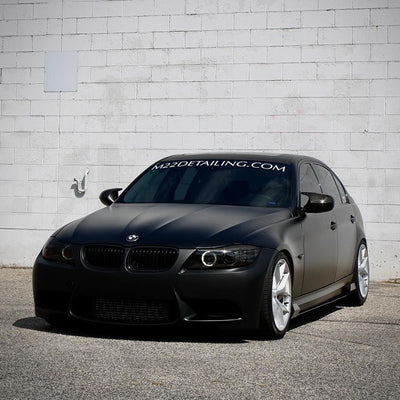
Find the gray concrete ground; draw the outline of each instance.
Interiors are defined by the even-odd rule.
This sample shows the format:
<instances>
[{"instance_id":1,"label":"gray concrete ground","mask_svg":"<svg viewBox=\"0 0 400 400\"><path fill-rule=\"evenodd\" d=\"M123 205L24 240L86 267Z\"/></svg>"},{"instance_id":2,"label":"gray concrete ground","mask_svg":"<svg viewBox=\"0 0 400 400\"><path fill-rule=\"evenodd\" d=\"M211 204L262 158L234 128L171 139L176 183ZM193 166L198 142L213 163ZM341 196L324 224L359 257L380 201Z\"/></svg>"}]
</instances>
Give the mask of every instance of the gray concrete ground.
<instances>
[{"instance_id":1,"label":"gray concrete ground","mask_svg":"<svg viewBox=\"0 0 400 400\"><path fill-rule=\"evenodd\" d=\"M362 308L333 306L311 313L292 321L292 327L282 341L263 341L254 334L204 331L146 331L103 329L80 327L61 330L53 328L43 320L34 317L30 270L1 268L0 273L0 377L0 399L287 399L291 398L300 399L400 399L400 284L372 284L369 298Z\"/></svg>"}]
</instances>

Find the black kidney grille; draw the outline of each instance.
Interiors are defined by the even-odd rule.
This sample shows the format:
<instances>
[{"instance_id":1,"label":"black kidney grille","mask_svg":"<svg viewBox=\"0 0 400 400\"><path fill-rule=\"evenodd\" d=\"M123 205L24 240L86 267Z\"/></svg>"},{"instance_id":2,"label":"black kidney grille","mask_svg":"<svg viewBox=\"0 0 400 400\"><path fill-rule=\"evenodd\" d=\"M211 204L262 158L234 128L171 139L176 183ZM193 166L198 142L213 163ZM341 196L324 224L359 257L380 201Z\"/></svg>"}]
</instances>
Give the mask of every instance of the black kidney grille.
<instances>
[{"instance_id":1,"label":"black kidney grille","mask_svg":"<svg viewBox=\"0 0 400 400\"><path fill-rule=\"evenodd\" d=\"M83 257L86 264L93 267L118 269L123 265L124 257L124 249L118 246L104 245L88 245L83 250Z\"/></svg>"},{"instance_id":2,"label":"black kidney grille","mask_svg":"<svg viewBox=\"0 0 400 400\"><path fill-rule=\"evenodd\" d=\"M132 324L138 323L142 324L157 323L165 323L173 321L177 317L176 309L171 302L156 300L121 299L120 299L96 298L92 300L92 305L91 309L93 314L91 317L97 320L101 321Z\"/></svg>"},{"instance_id":3,"label":"black kidney grille","mask_svg":"<svg viewBox=\"0 0 400 400\"><path fill-rule=\"evenodd\" d=\"M178 250L171 248L163 248L141 247L137 247L130 250L128 257L127 264L127 268L130 270L140 270L144 271L153 270L166 270L172 267L176 260L178 256Z\"/></svg>"}]
</instances>

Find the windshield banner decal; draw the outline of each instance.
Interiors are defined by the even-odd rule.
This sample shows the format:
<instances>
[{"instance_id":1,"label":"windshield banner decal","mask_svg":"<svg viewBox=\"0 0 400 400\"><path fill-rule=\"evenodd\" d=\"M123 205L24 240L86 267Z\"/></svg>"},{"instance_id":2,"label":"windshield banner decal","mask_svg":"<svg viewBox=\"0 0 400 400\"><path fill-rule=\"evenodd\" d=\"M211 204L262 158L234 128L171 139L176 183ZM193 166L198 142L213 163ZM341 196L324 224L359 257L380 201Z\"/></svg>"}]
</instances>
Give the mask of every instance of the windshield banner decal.
<instances>
[{"instance_id":1,"label":"windshield banner decal","mask_svg":"<svg viewBox=\"0 0 400 400\"><path fill-rule=\"evenodd\" d=\"M160 163L155 165L151 170L156 170L172 168L193 167L214 167L247 168L260 169L281 172L285 172L286 166L273 163L257 161L237 160L190 160L186 161L182 160L183 161L176 161Z\"/></svg>"}]
</instances>

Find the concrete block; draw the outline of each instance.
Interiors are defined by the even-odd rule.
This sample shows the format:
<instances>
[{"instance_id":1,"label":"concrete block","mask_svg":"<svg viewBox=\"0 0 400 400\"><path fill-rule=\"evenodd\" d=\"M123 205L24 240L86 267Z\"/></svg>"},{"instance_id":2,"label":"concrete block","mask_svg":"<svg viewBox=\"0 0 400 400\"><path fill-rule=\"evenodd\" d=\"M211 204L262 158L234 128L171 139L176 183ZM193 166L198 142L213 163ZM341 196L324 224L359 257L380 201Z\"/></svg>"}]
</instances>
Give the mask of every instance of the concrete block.
<instances>
[{"instance_id":1,"label":"concrete block","mask_svg":"<svg viewBox=\"0 0 400 400\"><path fill-rule=\"evenodd\" d=\"M308 46L301 46L301 62L335 62L335 54L336 50L335 46L323 45L312 45Z\"/></svg>"},{"instance_id":2,"label":"concrete block","mask_svg":"<svg viewBox=\"0 0 400 400\"><path fill-rule=\"evenodd\" d=\"M154 47L157 48L180 48L185 47L185 33L183 32L155 32L154 35Z\"/></svg>"},{"instance_id":3,"label":"concrete block","mask_svg":"<svg viewBox=\"0 0 400 400\"><path fill-rule=\"evenodd\" d=\"M233 132L266 132L265 117L263 116L234 116L233 119L233 129L232 127Z\"/></svg>"},{"instance_id":4,"label":"concrete block","mask_svg":"<svg viewBox=\"0 0 400 400\"><path fill-rule=\"evenodd\" d=\"M138 31L141 32L166 31L170 30L169 29L169 17L167 16L140 16L138 20Z\"/></svg>"},{"instance_id":5,"label":"concrete block","mask_svg":"<svg viewBox=\"0 0 400 400\"><path fill-rule=\"evenodd\" d=\"M373 26L371 27L359 27L353 29L353 43L356 44L385 43L387 42L387 26Z\"/></svg>"},{"instance_id":6,"label":"concrete block","mask_svg":"<svg viewBox=\"0 0 400 400\"><path fill-rule=\"evenodd\" d=\"M48 19L47 22L47 34L61 34L62 32L63 24L61 19ZM76 31L72 33L76 33Z\"/></svg>"},{"instance_id":7,"label":"concrete block","mask_svg":"<svg viewBox=\"0 0 400 400\"><path fill-rule=\"evenodd\" d=\"M267 14L263 13L239 13L234 15L234 28L239 30L248 29L266 29L267 25Z\"/></svg>"},{"instance_id":8,"label":"concrete block","mask_svg":"<svg viewBox=\"0 0 400 400\"><path fill-rule=\"evenodd\" d=\"M352 28L338 28L318 28L318 44L352 44Z\"/></svg>"},{"instance_id":9,"label":"concrete block","mask_svg":"<svg viewBox=\"0 0 400 400\"><path fill-rule=\"evenodd\" d=\"M390 26L388 29L388 42L391 43L400 43L400 26Z\"/></svg>"},{"instance_id":10,"label":"concrete block","mask_svg":"<svg viewBox=\"0 0 400 400\"><path fill-rule=\"evenodd\" d=\"M218 11L223 13L238 12L249 12L251 8L251 1L249 0L220 0L218 3Z\"/></svg>"},{"instance_id":11,"label":"concrete block","mask_svg":"<svg viewBox=\"0 0 400 400\"><path fill-rule=\"evenodd\" d=\"M92 37L92 50L116 49L122 49L122 34L118 33L113 33L115 34L93 34Z\"/></svg>"},{"instance_id":12,"label":"concrete block","mask_svg":"<svg viewBox=\"0 0 400 400\"><path fill-rule=\"evenodd\" d=\"M48 1L46 2L33 4L33 16L35 19L46 18L62 18L62 2L52 1Z\"/></svg>"},{"instance_id":13,"label":"concrete block","mask_svg":"<svg viewBox=\"0 0 400 400\"><path fill-rule=\"evenodd\" d=\"M306 28L319 27L334 27L334 19L335 15L333 10L328 10L326 11L303 11L302 13L301 26Z\"/></svg>"},{"instance_id":14,"label":"concrete block","mask_svg":"<svg viewBox=\"0 0 400 400\"><path fill-rule=\"evenodd\" d=\"M217 47L217 31L203 31L199 32L187 32L186 35L186 47L190 48L203 47Z\"/></svg>"},{"instance_id":15,"label":"concrete block","mask_svg":"<svg viewBox=\"0 0 400 400\"><path fill-rule=\"evenodd\" d=\"M371 81L370 86L370 96L377 96L396 97L400 94L400 80L396 79L377 79Z\"/></svg>"},{"instance_id":16,"label":"concrete block","mask_svg":"<svg viewBox=\"0 0 400 400\"><path fill-rule=\"evenodd\" d=\"M338 27L342 27L365 26L370 26L370 10L368 9L363 10L358 9L354 10L335 10L335 25Z\"/></svg>"},{"instance_id":17,"label":"concrete block","mask_svg":"<svg viewBox=\"0 0 400 400\"><path fill-rule=\"evenodd\" d=\"M250 71L249 80L282 80L282 65L278 64L251 64L250 67Z\"/></svg>"},{"instance_id":18,"label":"concrete block","mask_svg":"<svg viewBox=\"0 0 400 400\"><path fill-rule=\"evenodd\" d=\"M150 80L154 82L161 81L182 81L183 79L183 67L181 66L171 66L165 65L167 66L156 66L151 69L151 78Z\"/></svg>"},{"instance_id":19,"label":"concrete block","mask_svg":"<svg viewBox=\"0 0 400 400\"><path fill-rule=\"evenodd\" d=\"M200 132L232 132L232 116L200 116Z\"/></svg>"},{"instance_id":20,"label":"concrete block","mask_svg":"<svg viewBox=\"0 0 400 400\"><path fill-rule=\"evenodd\" d=\"M202 15L202 30L229 30L234 28L234 14L210 14L208 15Z\"/></svg>"},{"instance_id":21,"label":"concrete block","mask_svg":"<svg viewBox=\"0 0 400 400\"><path fill-rule=\"evenodd\" d=\"M33 4L6 4L5 3L3 12L5 21L6 20L14 20L16 19L29 20L33 18Z\"/></svg>"},{"instance_id":22,"label":"concrete block","mask_svg":"<svg viewBox=\"0 0 400 400\"><path fill-rule=\"evenodd\" d=\"M352 64L343 62L341 63L317 63L317 75L319 79L350 79L352 72Z\"/></svg>"},{"instance_id":23,"label":"concrete block","mask_svg":"<svg viewBox=\"0 0 400 400\"><path fill-rule=\"evenodd\" d=\"M138 17L121 17L117 16L119 17L111 17L107 18L108 30L109 33L118 33L137 32L138 26Z\"/></svg>"},{"instance_id":24,"label":"concrete block","mask_svg":"<svg viewBox=\"0 0 400 400\"><path fill-rule=\"evenodd\" d=\"M94 33L107 33L107 18L78 18L77 21L77 33L79 34ZM96 3L96 7L97 9L97 5Z\"/></svg>"},{"instance_id":25,"label":"concrete block","mask_svg":"<svg viewBox=\"0 0 400 400\"><path fill-rule=\"evenodd\" d=\"M93 16L96 17L110 17L119 16L123 14L123 7L124 1L114 0L112 1L96 1L96 2L93 7Z\"/></svg>"},{"instance_id":26,"label":"concrete block","mask_svg":"<svg viewBox=\"0 0 400 400\"><path fill-rule=\"evenodd\" d=\"M353 62L352 65L352 75L353 79L382 79L387 77L387 64L384 62Z\"/></svg>"},{"instance_id":27,"label":"concrete block","mask_svg":"<svg viewBox=\"0 0 400 400\"><path fill-rule=\"evenodd\" d=\"M385 112L385 99L377 97L362 97L358 98L350 98L350 114L371 115L383 115Z\"/></svg>"},{"instance_id":28,"label":"concrete block","mask_svg":"<svg viewBox=\"0 0 400 400\"><path fill-rule=\"evenodd\" d=\"M85 1L81 1L77 2L63 2L63 18L80 17L92 17L93 15L94 2Z\"/></svg>"},{"instance_id":29,"label":"concrete block","mask_svg":"<svg viewBox=\"0 0 400 400\"><path fill-rule=\"evenodd\" d=\"M199 117L191 116L168 116L167 122L168 132L180 132L184 133L189 132L199 132Z\"/></svg>"},{"instance_id":30,"label":"concrete block","mask_svg":"<svg viewBox=\"0 0 400 400\"><path fill-rule=\"evenodd\" d=\"M233 57L234 63L263 63L267 62L267 49L265 48L241 47L243 48L233 48ZM291 53L291 49L288 49L288 53L286 53L289 58L288 54ZM274 59L274 57L271 58ZM277 48L272 48L275 49Z\"/></svg>"},{"instance_id":31,"label":"concrete block","mask_svg":"<svg viewBox=\"0 0 400 400\"><path fill-rule=\"evenodd\" d=\"M153 37L153 33L124 33L123 36L123 49L127 49L148 48L152 48L154 43Z\"/></svg>"},{"instance_id":32,"label":"concrete block","mask_svg":"<svg viewBox=\"0 0 400 400\"><path fill-rule=\"evenodd\" d=\"M16 59L16 66L19 68L28 68L36 67L43 68L44 66L44 53L42 52L22 52L17 54ZM22 82L17 82L20 83Z\"/></svg>"},{"instance_id":33,"label":"concrete block","mask_svg":"<svg viewBox=\"0 0 400 400\"><path fill-rule=\"evenodd\" d=\"M388 62L388 78L400 78L400 62Z\"/></svg>"},{"instance_id":34,"label":"concrete block","mask_svg":"<svg viewBox=\"0 0 400 400\"><path fill-rule=\"evenodd\" d=\"M65 34L76 34L77 32L77 19L75 18L63 18L62 21L62 33Z\"/></svg>"},{"instance_id":35,"label":"concrete block","mask_svg":"<svg viewBox=\"0 0 400 400\"><path fill-rule=\"evenodd\" d=\"M400 44L372 44L371 47L371 60L374 61L400 61Z\"/></svg>"},{"instance_id":36,"label":"concrete block","mask_svg":"<svg viewBox=\"0 0 400 400\"><path fill-rule=\"evenodd\" d=\"M11 36L9 37L5 37L2 39L3 43L3 47L2 48L4 52L13 52L28 51L32 51L33 49L33 41L32 36Z\"/></svg>"},{"instance_id":37,"label":"concrete block","mask_svg":"<svg viewBox=\"0 0 400 400\"><path fill-rule=\"evenodd\" d=\"M171 0L167 2L163 0L155 0L155 10L157 14L165 15L184 14L185 12L185 0Z\"/></svg>"},{"instance_id":38,"label":"concrete block","mask_svg":"<svg viewBox=\"0 0 400 400\"><path fill-rule=\"evenodd\" d=\"M284 0L272 0L268 1L262 0L251 0L251 11L283 11L284 7Z\"/></svg>"},{"instance_id":39,"label":"concrete block","mask_svg":"<svg viewBox=\"0 0 400 400\"><path fill-rule=\"evenodd\" d=\"M400 114L400 97L389 97L391 98L386 98L386 106L385 108L386 114ZM379 100L385 100L380 98Z\"/></svg>"},{"instance_id":40,"label":"concrete block","mask_svg":"<svg viewBox=\"0 0 400 400\"><path fill-rule=\"evenodd\" d=\"M220 81L226 81L248 80L249 78L249 65L243 64L229 64L225 65L216 65L216 79ZM257 66L255 65L251 65L250 68ZM251 71L250 73L250 80L251 78Z\"/></svg>"},{"instance_id":41,"label":"concrete block","mask_svg":"<svg viewBox=\"0 0 400 400\"><path fill-rule=\"evenodd\" d=\"M171 55L172 49L169 54L167 50L155 49L141 49L136 51L137 57L137 64L145 66L158 65L163 65L167 64L168 60L168 55L169 55L171 59ZM175 51L181 51L180 49Z\"/></svg>"},{"instance_id":42,"label":"concrete block","mask_svg":"<svg viewBox=\"0 0 400 400\"><path fill-rule=\"evenodd\" d=\"M391 25L398 25L400 20L400 9L398 8L384 8L380 9L375 9L371 10L371 24L374 25L384 25L382 26Z\"/></svg>"},{"instance_id":43,"label":"concrete block","mask_svg":"<svg viewBox=\"0 0 400 400\"><path fill-rule=\"evenodd\" d=\"M212 81L216 80L216 76L217 66L213 65L184 65L183 70L183 77L184 81ZM222 65L219 67L223 68L226 66Z\"/></svg>"},{"instance_id":44,"label":"concrete block","mask_svg":"<svg viewBox=\"0 0 400 400\"><path fill-rule=\"evenodd\" d=\"M268 20L267 25L269 29L276 28L280 29L285 28L300 28L301 14L297 11L292 12L274 12L268 13Z\"/></svg>"},{"instance_id":45,"label":"concrete block","mask_svg":"<svg viewBox=\"0 0 400 400\"><path fill-rule=\"evenodd\" d=\"M218 47L227 47L246 46L250 46L250 31L246 30L240 30L236 31L218 31Z\"/></svg>"},{"instance_id":46,"label":"concrete block","mask_svg":"<svg viewBox=\"0 0 400 400\"><path fill-rule=\"evenodd\" d=\"M283 31L278 29L269 29L265 30L250 30L251 40L251 46L278 46L282 45L283 41Z\"/></svg>"},{"instance_id":47,"label":"concrete block","mask_svg":"<svg viewBox=\"0 0 400 400\"><path fill-rule=\"evenodd\" d=\"M0 68L8 68L17 67L17 53L13 53L2 53L2 56L0 60ZM19 54L24 54L22 53L18 53Z\"/></svg>"},{"instance_id":48,"label":"concrete block","mask_svg":"<svg viewBox=\"0 0 400 400\"><path fill-rule=\"evenodd\" d=\"M299 29L283 29L283 45L310 45L317 44L317 29L306 29L303 28Z\"/></svg>"},{"instance_id":49,"label":"concrete block","mask_svg":"<svg viewBox=\"0 0 400 400\"><path fill-rule=\"evenodd\" d=\"M91 49L92 38L91 35L85 34L81 34L79 35L63 35L62 38L62 47L63 51L88 50L92 50Z\"/></svg>"},{"instance_id":50,"label":"concrete block","mask_svg":"<svg viewBox=\"0 0 400 400\"><path fill-rule=\"evenodd\" d=\"M169 28L172 31L201 31L201 15L176 15L178 16L170 15Z\"/></svg>"},{"instance_id":51,"label":"concrete block","mask_svg":"<svg viewBox=\"0 0 400 400\"><path fill-rule=\"evenodd\" d=\"M232 82L201 82L200 85L200 96L203 98L212 98L210 99L219 98L232 98ZM199 97L195 91L194 93L194 97Z\"/></svg>"},{"instance_id":52,"label":"concrete block","mask_svg":"<svg viewBox=\"0 0 400 400\"><path fill-rule=\"evenodd\" d=\"M216 14L218 10L218 2L214 0L187 0L186 3L186 13L189 14Z\"/></svg>"},{"instance_id":53,"label":"concrete block","mask_svg":"<svg viewBox=\"0 0 400 400\"><path fill-rule=\"evenodd\" d=\"M22 36L35 35L45 35L47 32L47 20L45 19L36 19L34 20L18 20L18 35ZM10 33L7 34L10 35Z\"/></svg>"}]
</instances>

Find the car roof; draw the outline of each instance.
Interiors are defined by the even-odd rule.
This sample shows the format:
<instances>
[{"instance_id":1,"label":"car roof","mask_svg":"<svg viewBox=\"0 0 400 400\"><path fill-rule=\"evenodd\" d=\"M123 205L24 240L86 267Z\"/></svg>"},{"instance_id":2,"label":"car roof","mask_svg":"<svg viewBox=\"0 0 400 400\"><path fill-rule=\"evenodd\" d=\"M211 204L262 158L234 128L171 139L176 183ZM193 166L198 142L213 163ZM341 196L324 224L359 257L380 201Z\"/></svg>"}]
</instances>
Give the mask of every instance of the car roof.
<instances>
[{"instance_id":1,"label":"car roof","mask_svg":"<svg viewBox=\"0 0 400 400\"><path fill-rule=\"evenodd\" d=\"M294 154L265 153L255 152L250 153L246 152L229 153L227 152L217 152L215 153L201 153L179 154L169 156L159 161L164 162L182 160L207 160L211 159L232 160L251 160L258 161L275 162L296 165L301 161L315 162L326 166L326 164L317 159L312 157Z\"/></svg>"}]
</instances>

